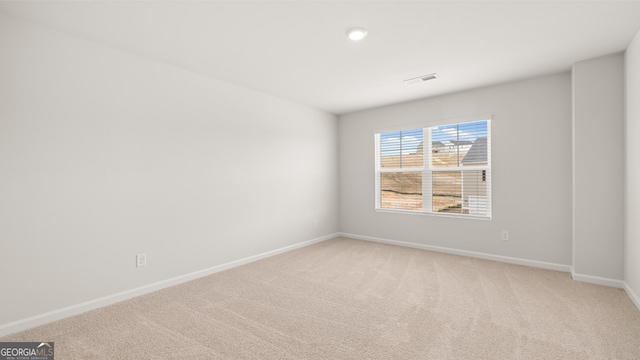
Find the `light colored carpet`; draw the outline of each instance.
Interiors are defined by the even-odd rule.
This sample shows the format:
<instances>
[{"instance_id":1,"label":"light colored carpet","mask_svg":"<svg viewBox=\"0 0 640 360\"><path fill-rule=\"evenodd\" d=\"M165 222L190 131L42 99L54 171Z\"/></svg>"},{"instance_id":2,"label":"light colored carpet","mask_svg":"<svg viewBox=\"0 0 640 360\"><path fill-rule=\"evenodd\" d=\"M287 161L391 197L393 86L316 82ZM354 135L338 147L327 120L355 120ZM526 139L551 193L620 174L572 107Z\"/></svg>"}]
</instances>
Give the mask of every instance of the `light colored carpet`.
<instances>
[{"instance_id":1,"label":"light colored carpet","mask_svg":"<svg viewBox=\"0 0 640 360\"><path fill-rule=\"evenodd\" d=\"M55 341L56 360L69 359L640 359L640 313L622 290L572 281L569 274L342 238L337 238L263 260L6 337L0 341Z\"/></svg>"}]
</instances>

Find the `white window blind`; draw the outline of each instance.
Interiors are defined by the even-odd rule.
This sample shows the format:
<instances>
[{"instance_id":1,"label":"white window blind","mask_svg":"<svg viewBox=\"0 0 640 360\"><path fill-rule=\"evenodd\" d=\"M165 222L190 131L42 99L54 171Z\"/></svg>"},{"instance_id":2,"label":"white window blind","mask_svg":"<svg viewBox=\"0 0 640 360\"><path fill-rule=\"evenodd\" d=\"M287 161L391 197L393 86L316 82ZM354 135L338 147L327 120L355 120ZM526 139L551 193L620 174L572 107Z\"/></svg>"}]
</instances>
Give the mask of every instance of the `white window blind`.
<instances>
[{"instance_id":1,"label":"white window blind","mask_svg":"<svg viewBox=\"0 0 640 360\"><path fill-rule=\"evenodd\" d=\"M491 218L491 138L490 119L478 120L405 130L375 133L376 210L399 211L485 218Z\"/></svg>"}]
</instances>

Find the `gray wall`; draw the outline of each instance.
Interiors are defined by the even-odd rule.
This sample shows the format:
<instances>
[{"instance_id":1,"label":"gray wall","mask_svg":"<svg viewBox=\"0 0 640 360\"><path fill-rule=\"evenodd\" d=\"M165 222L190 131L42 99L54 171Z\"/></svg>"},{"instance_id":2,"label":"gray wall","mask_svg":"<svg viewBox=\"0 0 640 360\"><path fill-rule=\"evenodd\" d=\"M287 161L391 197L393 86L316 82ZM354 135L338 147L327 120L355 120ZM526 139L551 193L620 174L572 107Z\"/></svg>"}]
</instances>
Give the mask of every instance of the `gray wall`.
<instances>
[{"instance_id":1,"label":"gray wall","mask_svg":"<svg viewBox=\"0 0 640 360\"><path fill-rule=\"evenodd\" d=\"M578 279L582 276L597 277L623 281L623 241L624 196L623 191L624 157L624 70L622 54L614 54L574 64L572 74L573 81L574 183L574 278Z\"/></svg>"},{"instance_id":2,"label":"gray wall","mask_svg":"<svg viewBox=\"0 0 640 360\"><path fill-rule=\"evenodd\" d=\"M640 31L629 46L625 54L626 76L626 101L625 142L626 146L625 203L625 279L627 290L633 297L636 304L640 309L640 190L638 186L640 182Z\"/></svg>"},{"instance_id":3,"label":"gray wall","mask_svg":"<svg viewBox=\"0 0 640 360\"><path fill-rule=\"evenodd\" d=\"M340 232L363 237L370 237L552 263L570 266L571 260L571 74L567 72L559 74L358 112L341 116L339 122L340 166ZM376 212L374 208L374 134L377 130L444 119L454 119L485 114L492 114L492 186L493 192L492 221L437 217L426 215L410 215ZM501 230L510 230L511 241L501 241Z\"/></svg>"},{"instance_id":4,"label":"gray wall","mask_svg":"<svg viewBox=\"0 0 640 360\"><path fill-rule=\"evenodd\" d=\"M337 118L333 115L44 29L0 15L0 268L1 287L0 328L5 324L142 286L338 232ZM145 252L148 257L148 267L135 268L135 254Z\"/></svg>"}]
</instances>

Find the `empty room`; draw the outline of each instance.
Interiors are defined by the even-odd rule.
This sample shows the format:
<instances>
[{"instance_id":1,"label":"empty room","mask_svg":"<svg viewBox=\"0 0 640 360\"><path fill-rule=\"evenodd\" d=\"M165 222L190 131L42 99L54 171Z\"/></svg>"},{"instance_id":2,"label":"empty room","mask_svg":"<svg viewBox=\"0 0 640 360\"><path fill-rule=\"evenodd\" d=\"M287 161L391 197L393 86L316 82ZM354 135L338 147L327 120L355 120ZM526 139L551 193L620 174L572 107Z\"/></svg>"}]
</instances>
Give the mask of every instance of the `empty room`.
<instances>
[{"instance_id":1,"label":"empty room","mask_svg":"<svg viewBox=\"0 0 640 360\"><path fill-rule=\"evenodd\" d=\"M56 1L0 1L0 359L640 359L640 188L640 65L640 1Z\"/></svg>"}]
</instances>

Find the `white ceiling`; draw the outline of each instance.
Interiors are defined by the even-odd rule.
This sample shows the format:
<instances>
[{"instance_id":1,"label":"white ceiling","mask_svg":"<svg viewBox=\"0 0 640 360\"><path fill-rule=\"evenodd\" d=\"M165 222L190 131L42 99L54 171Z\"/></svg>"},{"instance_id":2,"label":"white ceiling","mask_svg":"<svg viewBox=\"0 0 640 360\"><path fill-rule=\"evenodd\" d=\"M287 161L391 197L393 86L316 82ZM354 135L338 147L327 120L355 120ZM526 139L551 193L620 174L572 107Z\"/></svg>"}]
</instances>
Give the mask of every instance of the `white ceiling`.
<instances>
[{"instance_id":1,"label":"white ceiling","mask_svg":"<svg viewBox=\"0 0 640 360\"><path fill-rule=\"evenodd\" d=\"M640 27L640 1L466 1L184 1L0 1L0 12L131 53L337 114L529 77L568 70L574 62L624 50ZM361 42L355 43L345 38L345 30L355 26L366 27L370 34ZM401 80L437 72L439 79L415 85L406 85Z\"/></svg>"}]
</instances>

